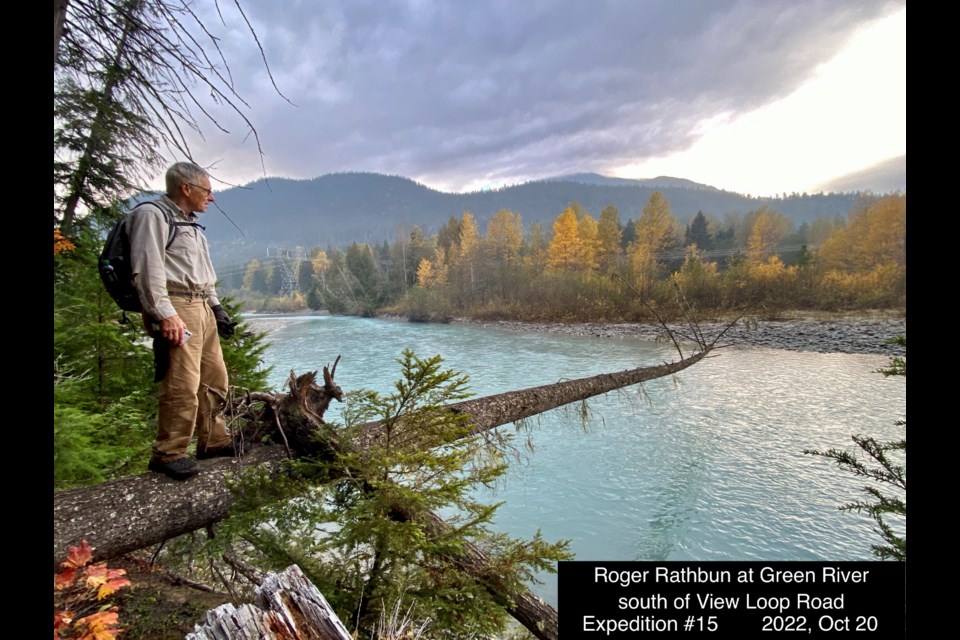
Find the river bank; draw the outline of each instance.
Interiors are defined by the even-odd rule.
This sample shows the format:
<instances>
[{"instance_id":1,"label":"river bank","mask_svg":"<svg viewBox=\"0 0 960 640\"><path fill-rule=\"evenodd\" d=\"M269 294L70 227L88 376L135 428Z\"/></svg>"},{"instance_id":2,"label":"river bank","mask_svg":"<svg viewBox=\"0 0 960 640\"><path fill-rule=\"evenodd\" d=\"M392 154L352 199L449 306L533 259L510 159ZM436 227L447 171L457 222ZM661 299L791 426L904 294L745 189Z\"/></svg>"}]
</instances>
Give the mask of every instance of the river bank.
<instances>
[{"instance_id":1,"label":"river bank","mask_svg":"<svg viewBox=\"0 0 960 640\"><path fill-rule=\"evenodd\" d=\"M700 323L699 328L708 340L726 331L718 343L826 353L905 355L905 347L888 342L899 336L906 336L906 318L890 314L876 314L849 316L834 314L827 316L823 314L812 315L796 314L774 320L743 318L727 329L731 320ZM633 338L645 340L669 340L663 326L649 323L528 323L508 321L487 321L462 318L453 321L460 324L516 331L533 331L571 335L616 338ZM680 337L691 336L691 327L677 323L668 323L668 327Z\"/></svg>"},{"instance_id":2,"label":"river bank","mask_svg":"<svg viewBox=\"0 0 960 640\"><path fill-rule=\"evenodd\" d=\"M734 318L700 323L699 327L708 340L727 329L719 343L801 351L829 353L873 354L894 356L905 355L905 348L888 342L899 336L906 335L906 317L900 313L875 311L845 314L817 312L788 312L775 319L740 318L731 328L726 328ZM536 323L502 320L480 320L468 318L454 318L450 323L520 332L538 332L610 338L652 340L669 339L662 326L654 323ZM311 314L296 313L292 314L275 314L259 317L255 314L244 316L255 330L269 332L282 325L287 317L297 317ZM690 327L677 323L668 323L669 327L682 337L690 334ZM407 318L400 316L380 316L382 320L406 322ZM311 315L330 315L320 313Z\"/></svg>"}]
</instances>

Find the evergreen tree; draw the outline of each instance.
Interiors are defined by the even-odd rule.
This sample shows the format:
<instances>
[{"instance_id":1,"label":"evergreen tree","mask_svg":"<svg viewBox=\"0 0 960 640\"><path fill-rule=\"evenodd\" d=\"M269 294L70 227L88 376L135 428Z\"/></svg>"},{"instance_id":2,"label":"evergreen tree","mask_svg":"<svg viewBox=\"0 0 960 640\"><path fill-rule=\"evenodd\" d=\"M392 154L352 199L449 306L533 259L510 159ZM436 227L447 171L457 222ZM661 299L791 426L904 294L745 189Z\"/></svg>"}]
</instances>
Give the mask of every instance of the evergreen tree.
<instances>
[{"instance_id":1,"label":"evergreen tree","mask_svg":"<svg viewBox=\"0 0 960 640\"><path fill-rule=\"evenodd\" d=\"M637 237L636 232L636 221L630 218L624 226L621 238L621 249L625 251L635 242Z\"/></svg>"},{"instance_id":2,"label":"evergreen tree","mask_svg":"<svg viewBox=\"0 0 960 640\"><path fill-rule=\"evenodd\" d=\"M276 259L265 266L266 277L265 280L265 293L270 296L277 296L281 295L283 288L283 278L284 272L282 268L279 264L279 259Z\"/></svg>"},{"instance_id":3,"label":"evergreen tree","mask_svg":"<svg viewBox=\"0 0 960 640\"><path fill-rule=\"evenodd\" d=\"M486 637L502 631L506 620L503 602L496 600L482 582L450 563L469 542L484 551L498 569L497 581L518 594L538 571L553 571L555 561L568 558L566 543L548 544L537 533L531 540L516 540L488 530L497 507L483 504L473 497L475 487L492 485L505 471L500 450L490 450L488 440L467 436L472 429L465 416L439 410L444 405L467 398L467 377L443 368L440 356L422 359L407 350L399 360L402 374L391 393L361 392L350 395L345 413L346 426L330 433L339 443L350 442L353 427L374 420L383 420L382 434L361 453L344 452L331 462L313 459L295 463L295 471L276 481L254 474L247 482L234 516L224 526L224 532L242 532L265 556L268 566L295 561L335 608L341 618L356 621L359 637L370 637L383 610L397 603L415 619L431 618L431 638ZM258 491L275 492L282 489L295 498L256 505ZM440 511L451 526L438 530L428 513ZM271 527L255 526L269 520Z\"/></svg>"},{"instance_id":4,"label":"evergreen tree","mask_svg":"<svg viewBox=\"0 0 960 640\"><path fill-rule=\"evenodd\" d=\"M598 259L601 270L606 273L612 270L622 252L621 244L623 233L619 217L619 211L615 206L609 205L602 210L598 226L598 238L599 242Z\"/></svg>"},{"instance_id":5,"label":"evergreen tree","mask_svg":"<svg viewBox=\"0 0 960 640\"><path fill-rule=\"evenodd\" d=\"M695 244L699 250L707 251L713 248L713 239L709 231L707 219L702 211L698 211L686 228L684 246Z\"/></svg>"},{"instance_id":6,"label":"evergreen tree","mask_svg":"<svg viewBox=\"0 0 960 640\"><path fill-rule=\"evenodd\" d=\"M309 309L314 310L320 310L324 309L325 302L318 286L314 285L310 290L306 298L306 302Z\"/></svg>"},{"instance_id":7,"label":"evergreen tree","mask_svg":"<svg viewBox=\"0 0 960 640\"><path fill-rule=\"evenodd\" d=\"M122 475L142 471L147 462L155 430L156 401L153 385L153 360L139 314L125 317L101 285L96 265L100 247L100 234L92 216L73 230L76 241L73 249L59 252L54 259L53 341L54 345L54 417L53 434L54 486L59 489L100 482ZM103 211L97 218L110 216Z\"/></svg>"},{"instance_id":8,"label":"evergreen tree","mask_svg":"<svg viewBox=\"0 0 960 640\"><path fill-rule=\"evenodd\" d=\"M460 221L455 217L451 216L447 224L440 228L437 234L437 243L445 252L447 256L452 257L459 251L459 245L461 232L460 227Z\"/></svg>"},{"instance_id":9,"label":"evergreen tree","mask_svg":"<svg viewBox=\"0 0 960 640\"><path fill-rule=\"evenodd\" d=\"M309 293L313 287L314 274L313 269L313 262L309 260L301 260L297 262L296 280L297 284L297 291L303 294Z\"/></svg>"},{"instance_id":10,"label":"evergreen tree","mask_svg":"<svg viewBox=\"0 0 960 640\"><path fill-rule=\"evenodd\" d=\"M379 296L379 288L377 280L377 271L374 259L373 247L365 243L359 244L355 242L349 245L345 258L347 268L354 279L353 296L362 303L362 309L357 309L358 313L372 313L376 308Z\"/></svg>"},{"instance_id":11,"label":"evergreen tree","mask_svg":"<svg viewBox=\"0 0 960 640\"><path fill-rule=\"evenodd\" d=\"M244 288L248 291L265 295L269 293L267 278L268 273L266 267L258 259L253 259L247 265L243 281Z\"/></svg>"},{"instance_id":12,"label":"evergreen tree","mask_svg":"<svg viewBox=\"0 0 960 640\"><path fill-rule=\"evenodd\" d=\"M542 223L536 222L531 224L528 233L527 241L523 248L524 258L525 265L532 268L536 274L540 274L546 266L548 262L548 243Z\"/></svg>"}]
</instances>

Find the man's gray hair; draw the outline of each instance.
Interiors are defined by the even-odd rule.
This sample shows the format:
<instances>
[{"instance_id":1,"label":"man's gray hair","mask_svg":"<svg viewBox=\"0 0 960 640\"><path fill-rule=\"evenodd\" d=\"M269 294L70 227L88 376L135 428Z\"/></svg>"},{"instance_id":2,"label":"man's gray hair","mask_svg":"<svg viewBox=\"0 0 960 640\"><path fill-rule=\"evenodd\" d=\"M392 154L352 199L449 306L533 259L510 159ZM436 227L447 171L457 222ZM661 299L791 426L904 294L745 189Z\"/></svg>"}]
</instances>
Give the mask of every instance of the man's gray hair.
<instances>
[{"instance_id":1,"label":"man's gray hair","mask_svg":"<svg viewBox=\"0 0 960 640\"><path fill-rule=\"evenodd\" d=\"M201 176L205 176L209 178L209 174L202 168L194 163L190 162L179 162L172 165L166 172L166 195L172 196L178 193L180 185L187 183L196 183Z\"/></svg>"}]
</instances>

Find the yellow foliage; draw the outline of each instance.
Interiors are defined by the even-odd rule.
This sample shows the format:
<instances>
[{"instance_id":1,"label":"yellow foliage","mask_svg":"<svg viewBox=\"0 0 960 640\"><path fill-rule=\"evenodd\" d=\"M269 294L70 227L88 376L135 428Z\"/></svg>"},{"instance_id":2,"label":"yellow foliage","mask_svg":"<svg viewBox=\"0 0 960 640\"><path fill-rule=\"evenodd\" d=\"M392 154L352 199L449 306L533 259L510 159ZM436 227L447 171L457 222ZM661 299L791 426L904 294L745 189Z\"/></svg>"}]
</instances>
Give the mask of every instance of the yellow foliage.
<instances>
[{"instance_id":1,"label":"yellow foliage","mask_svg":"<svg viewBox=\"0 0 960 640\"><path fill-rule=\"evenodd\" d=\"M472 262L477 256L480 240L479 228L471 212L464 212L460 222L459 253L460 264L466 264Z\"/></svg>"},{"instance_id":2,"label":"yellow foliage","mask_svg":"<svg viewBox=\"0 0 960 640\"><path fill-rule=\"evenodd\" d=\"M825 270L868 271L882 265L894 265L905 269L906 261L906 195L893 195L878 200L861 211L852 212L848 227L836 230L821 247L818 254L820 264Z\"/></svg>"},{"instance_id":3,"label":"yellow foliage","mask_svg":"<svg viewBox=\"0 0 960 640\"><path fill-rule=\"evenodd\" d=\"M509 210L503 209L494 214L488 223L487 230L486 242L494 258L504 263L511 264L518 261L523 240L523 229L520 215Z\"/></svg>"},{"instance_id":4,"label":"yellow foliage","mask_svg":"<svg viewBox=\"0 0 960 640\"><path fill-rule=\"evenodd\" d=\"M773 255L764 262L752 263L749 271L750 277L760 282L771 284L776 282L780 278L787 274L791 270L795 270L794 267L787 268L779 256Z\"/></svg>"},{"instance_id":5,"label":"yellow foliage","mask_svg":"<svg viewBox=\"0 0 960 640\"><path fill-rule=\"evenodd\" d=\"M550 242L548 250L548 264L552 267L563 269L574 269L579 265L582 243L579 234L579 228L576 215L572 208L568 208L560 214L553 224L554 237Z\"/></svg>"},{"instance_id":6,"label":"yellow foliage","mask_svg":"<svg viewBox=\"0 0 960 640\"><path fill-rule=\"evenodd\" d=\"M647 204L643 207L641 215L636 224L636 240L630 247L630 259L635 281L643 293L647 292L653 284L658 279L662 255L671 249L675 245L678 226L672 215L669 203L661 192L657 191L651 195Z\"/></svg>"},{"instance_id":7,"label":"yellow foliage","mask_svg":"<svg viewBox=\"0 0 960 640\"><path fill-rule=\"evenodd\" d=\"M849 272L841 269L827 271L820 280L818 296L824 305L836 308L854 308L900 306L906 305L906 279L905 270L893 264L878 265L867 271Z\"/></svg>"},{"instance_id":8,"label":"yellow foliage","mask_svg":"<svg viewBox=\"0 0 960 640\"><path fill-rule=\"evenodd\" d=\"M678 228L676 220L672 215L669 203L662 192L656 191L650 197L647 204L643 207L641 215L636 224L636 244L644 246L655 255L669 251L675 243Z\"/></svg>"},{"instance_id":9,"label":"yellow foliage","mask_svg":"<svg viewBox=\"0 0 960 640\"><path fill-rule=\"evenodd\" d=\"M694 244L687 247L687 248L687 254L681 269L674 273L671 278L689 303L702 307L707 306L713 307L718 305L720 298L720 279L716 262L704 262L701 253Z\"/></svg>"},{"instance_id":10,"label":"yellow foliage","mask_svg":"<svg viewBox=\"0 0 960 640\"><path fill-rule=\"evenodd\" d=\"M766 207L762 207L757 213L747 241L746 253L749 260L756 262L762 261L764 256L771 253L790 228L790 222L785 216Z\"/></svg>"},{"instance_id":11,"label":"yellow foliage","mask_svg":"<svg viewBox=\"0 0 960 640\"><path fill-rule=\"evenodd\" d=\"M599 230L597 221L588 214L585 213L578 218L578 233L581 243L581 249L579 259L579 266L584 269L595 270L598 266L598 255L600 248Z\"/></svg>"},{"instance_id":12,"label":"yellow foliage","mask_svg":"<svg viewBox=\"0 0 960 640\"><path fill-rule=\"evenodd\" d=\"M442 247L436 246L433 260L423 258L418 266L417 273L417 283L422 287L429 288L446 284L447 280L447 268L445 258L445 252Z\"/></svg>"},{"instance_id":13,"label":"yellow foliage","mask_svg":"<svg viewBox=\"0 0 960 640\"><path fill-rule=\"evenodd\" d=\"M418 266L416 276L417 284L423 287L428 287L433 283L434 275L432 262L426 258L422 258Z\"/></svg>"},{"instance_id":14,"label":"yellow foliage","mask_svg":"<svg viewBox=\"0 0 960 640\"><path fill-rule=\"evenodd\" d=\"M330 268L331 263L325 251L321 250L317 250L311 260L314 272L318 277L322 277L326 270Z\"/></svg>"}]
</instances>

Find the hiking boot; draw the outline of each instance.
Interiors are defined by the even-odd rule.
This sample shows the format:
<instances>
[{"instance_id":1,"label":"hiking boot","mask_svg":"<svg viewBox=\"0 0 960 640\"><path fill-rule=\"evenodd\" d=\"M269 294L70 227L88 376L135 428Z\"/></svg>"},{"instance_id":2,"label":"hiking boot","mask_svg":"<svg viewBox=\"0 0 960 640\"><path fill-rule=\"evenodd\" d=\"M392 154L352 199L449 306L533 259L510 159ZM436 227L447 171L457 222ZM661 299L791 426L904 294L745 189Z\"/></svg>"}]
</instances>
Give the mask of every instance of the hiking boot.
<instances>
[{"instance_id":1,"label":"hiking boot","mask_svg":"<svg viewBox=\"0 0 960 640\"><path fill-rule=\"evenodd\" d=\"M188 457L184 457L165 463L155 461L151 461L148 465L148 470L164 474L173 479L178 480L186 480L200 473L201 468L196 461Z\"/></svg>"},{"instance_id":2,"label":"hiking boot","mask_svg":"<svg viewBox=\"0 0 960 640\"><path fill-rule=\"evenodd\" d=\"M244 453L243 447L238 443L231 443L225 446L215 449L208 449L202 452L198 448L197 455L197 460L204 460L219 457L236 457Z\"/></svg>"}]
</instances>

